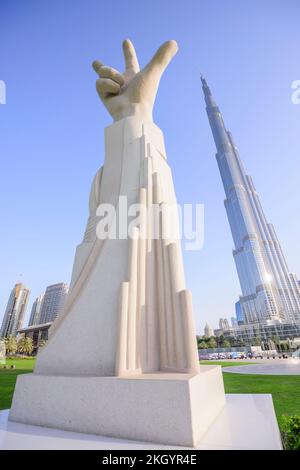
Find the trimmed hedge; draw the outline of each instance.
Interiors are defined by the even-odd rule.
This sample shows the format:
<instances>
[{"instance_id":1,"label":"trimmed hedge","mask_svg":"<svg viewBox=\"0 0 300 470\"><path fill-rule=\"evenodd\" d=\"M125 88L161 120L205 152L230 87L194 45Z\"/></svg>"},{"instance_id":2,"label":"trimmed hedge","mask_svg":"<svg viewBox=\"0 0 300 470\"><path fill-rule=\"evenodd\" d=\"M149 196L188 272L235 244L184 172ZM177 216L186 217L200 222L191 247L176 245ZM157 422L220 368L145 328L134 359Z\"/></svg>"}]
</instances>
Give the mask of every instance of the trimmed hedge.
<instances>
[{"instance_id":1,"label":"trimmed hedge","mask_svg":"<svg viewBox=\"0 0 300 470\"><path fill-rule=\"evenodd\" d=\"M281 431L283 444L286 450L300 450L300 415L294 415L290 416L284 415L283 414L282 419Z\"/></svg>"}]
</instances>

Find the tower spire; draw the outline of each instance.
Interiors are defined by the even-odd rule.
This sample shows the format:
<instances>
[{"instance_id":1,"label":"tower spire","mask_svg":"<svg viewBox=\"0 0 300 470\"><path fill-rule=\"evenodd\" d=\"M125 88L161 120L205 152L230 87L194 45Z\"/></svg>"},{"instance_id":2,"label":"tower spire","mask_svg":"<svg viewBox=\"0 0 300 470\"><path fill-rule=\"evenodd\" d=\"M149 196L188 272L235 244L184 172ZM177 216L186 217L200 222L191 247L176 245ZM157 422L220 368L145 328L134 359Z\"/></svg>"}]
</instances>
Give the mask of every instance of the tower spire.
<instances>
[{"instance_id":1,"label":"tower spire","mask_svg":"<svg viewBox=\"0 0 300 470\"><path fill-rule=\"evenodd\" d=\"M201 77L202 87L203 91L206 105L206 109L210 124L216 146L218 151L226 150L230 151L232 144L230 137L230 135L227 131L219 108L216 103L214 99L211 91L208 85L206 80L202 74Z\"/></svg>"},{"instance_id":2,"label":"tower spire","mask_svg":"<svg viewBox=\"0 0 300 470\"><path fill-rule=\"evenodd\" d=\"M204 76L201 74L200 76L202 84L202 87L205 99L206 105L208 107L217 107L217 106L214 99L213 98L211 91Z\"/></svg>"}]
</instances>

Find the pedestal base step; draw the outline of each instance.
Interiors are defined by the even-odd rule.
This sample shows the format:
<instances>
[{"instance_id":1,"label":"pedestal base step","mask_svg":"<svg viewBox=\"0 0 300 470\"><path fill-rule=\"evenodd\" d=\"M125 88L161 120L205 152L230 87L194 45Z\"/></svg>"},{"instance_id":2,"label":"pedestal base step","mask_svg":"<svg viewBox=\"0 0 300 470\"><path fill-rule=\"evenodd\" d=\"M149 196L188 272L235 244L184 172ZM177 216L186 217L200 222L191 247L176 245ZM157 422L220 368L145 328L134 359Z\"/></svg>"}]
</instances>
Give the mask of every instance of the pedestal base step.
<instances>
[{"instance_id":1,"label":"pedestal base step","mask_svg":"<svg viewBox=\"0 0 300 470\"><path fill-rule=\"evenodd\" d=\"M200 441L197 450L282 450L281 442L271 396L264 394L255 395L247 394L232 394L226 396L226 405ZM122 450L126 451L135 450L182 450L184 447L167 446L149 443L78 433L22 424L8 421L9 410L0 411L0 449L11 450L109 450Z\"/></svg>"},{"instance_id":2,"label":"pedestal base step","mask_svg":"<svg viewBox=\"0 0 300 470\"><path fill-rule=\"evenodd\" d=\"M147 374L123 378L111 377L79 377L51 376L32 374L21 375L18 377L11 410L9 416L9 420L21 423L54 428L82 433L94 434L118 438L181 446L195 447L213 422L225 406L225 398L221 368L220 366L202 366L200 374L195 375L163 373Z\"/></svg>"}]
</instances>

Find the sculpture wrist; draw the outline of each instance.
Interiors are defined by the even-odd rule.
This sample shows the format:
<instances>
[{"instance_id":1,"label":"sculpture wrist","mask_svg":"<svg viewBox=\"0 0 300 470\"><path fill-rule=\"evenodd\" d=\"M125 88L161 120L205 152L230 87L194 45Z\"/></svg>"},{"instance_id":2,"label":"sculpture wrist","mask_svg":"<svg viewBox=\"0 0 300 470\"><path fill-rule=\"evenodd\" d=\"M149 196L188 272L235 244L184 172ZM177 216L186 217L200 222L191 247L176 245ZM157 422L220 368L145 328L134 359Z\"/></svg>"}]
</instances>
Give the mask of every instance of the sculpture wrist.
<instances>
[{"instance_id":1,"label":"sculpture wrist","mask_svg":"<svg viewBox=\"0 0 300 470\"><path fill-rule=\"evenodd\" d=\"M134 117L132 116L138 117L142 120L153 121L152 108L152 104L151 106L146 104L138 103L130 103L129 105L113 113L113 118L115 123L116 122L127 117Z\"/></svg>"}]
</instances>

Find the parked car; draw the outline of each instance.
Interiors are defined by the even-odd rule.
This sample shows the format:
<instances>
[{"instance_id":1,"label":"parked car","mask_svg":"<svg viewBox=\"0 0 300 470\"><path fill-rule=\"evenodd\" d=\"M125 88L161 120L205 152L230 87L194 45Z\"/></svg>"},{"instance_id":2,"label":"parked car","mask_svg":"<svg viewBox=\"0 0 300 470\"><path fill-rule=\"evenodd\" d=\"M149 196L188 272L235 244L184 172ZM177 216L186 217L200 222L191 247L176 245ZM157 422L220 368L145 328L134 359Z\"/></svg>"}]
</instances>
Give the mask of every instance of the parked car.
<instances>
[{"instance_id":1,"label":"parked car","mask_svg":"<svg viewBox=\"0 0 300 470\"><path fill-rule=\"evenodd\" d=\"M203 354L199 353L199 359L202 360L208 360L210 359L210 355L208 354Z\"/></svg>"}]
</instances>

